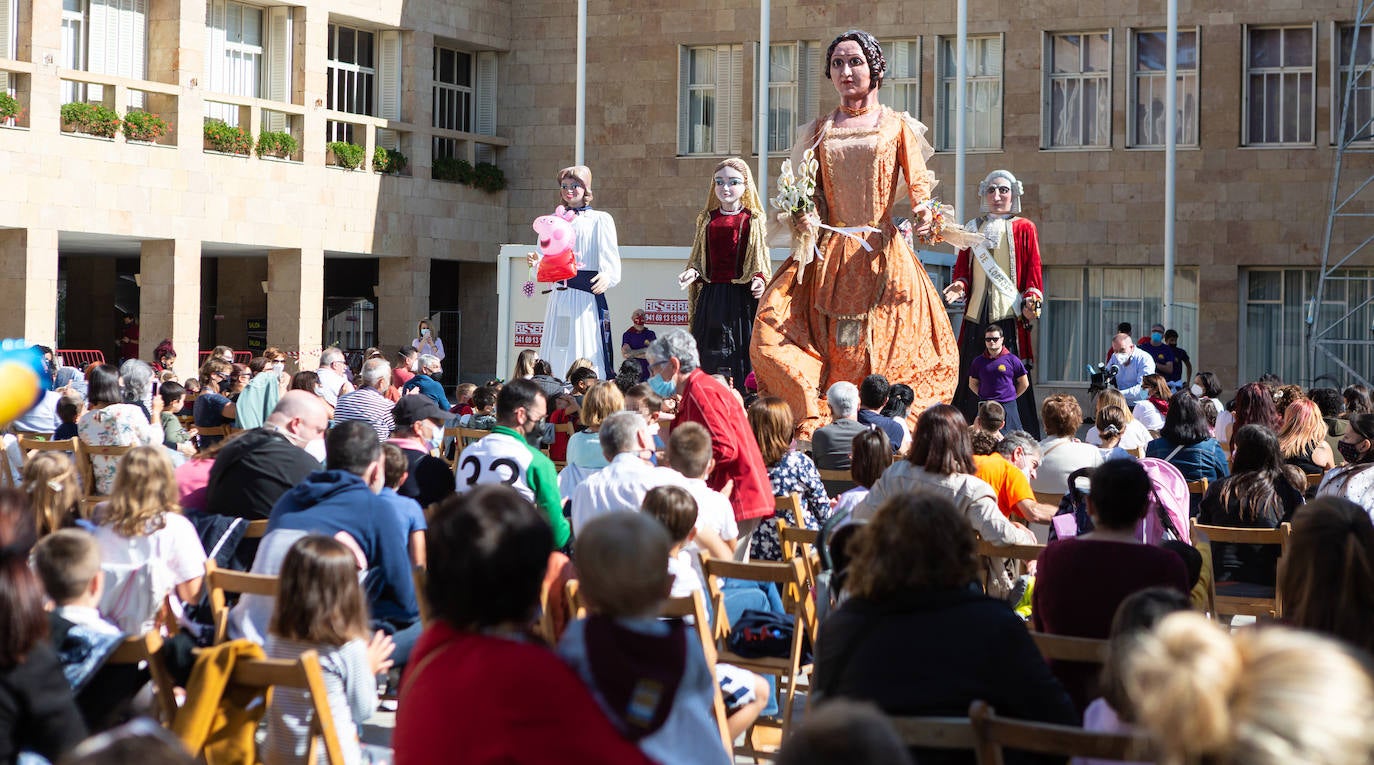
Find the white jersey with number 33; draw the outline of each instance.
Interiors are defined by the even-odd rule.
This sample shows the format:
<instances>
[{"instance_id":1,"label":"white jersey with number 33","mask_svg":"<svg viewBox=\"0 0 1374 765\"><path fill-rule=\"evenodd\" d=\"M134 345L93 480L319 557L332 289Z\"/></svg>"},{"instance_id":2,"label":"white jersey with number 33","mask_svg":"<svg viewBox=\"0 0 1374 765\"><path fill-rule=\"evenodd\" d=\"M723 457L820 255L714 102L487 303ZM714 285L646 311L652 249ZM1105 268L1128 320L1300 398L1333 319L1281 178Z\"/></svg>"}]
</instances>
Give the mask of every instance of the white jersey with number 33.
<instances>
[{"instance_id":1,"label":"white jersey with number 33","mask_svg":"<svg viewBox=\"0 0 1374 765\"><path fill-rule=\"evenodd\" d=\"M530 502L535 502L535 497L526 477L534 456L527 444L505 433L494 432L463 449L458 459L456 474L456 491L462 493L477 485L484 484L505 484L514 488Z\"/></svg>"}]
</instances>

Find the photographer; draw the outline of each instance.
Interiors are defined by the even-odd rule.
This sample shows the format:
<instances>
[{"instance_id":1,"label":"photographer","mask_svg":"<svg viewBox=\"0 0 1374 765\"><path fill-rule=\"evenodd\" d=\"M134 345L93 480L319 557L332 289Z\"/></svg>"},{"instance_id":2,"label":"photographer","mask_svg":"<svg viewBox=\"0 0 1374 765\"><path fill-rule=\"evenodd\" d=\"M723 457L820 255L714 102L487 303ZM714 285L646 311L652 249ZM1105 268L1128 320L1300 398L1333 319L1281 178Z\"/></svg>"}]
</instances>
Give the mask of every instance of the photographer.
<instances>
[{"instance_id":1,"label":"photographer","mask_svg":"<svg viewBox=\"0 0 1374 765\"><path fill-rule=\"evenodd\" d=\"M1110 373L1115 367L1116 377L1116 386L1129 403L1133 404L1147 397L1141 384L1144 377L1155 372L1155 363L1150 355L1136 347L1130 335L1122 333L1113 337L1112 354L1107 361L1107 368Z\"/></svg>"}]
</instances>

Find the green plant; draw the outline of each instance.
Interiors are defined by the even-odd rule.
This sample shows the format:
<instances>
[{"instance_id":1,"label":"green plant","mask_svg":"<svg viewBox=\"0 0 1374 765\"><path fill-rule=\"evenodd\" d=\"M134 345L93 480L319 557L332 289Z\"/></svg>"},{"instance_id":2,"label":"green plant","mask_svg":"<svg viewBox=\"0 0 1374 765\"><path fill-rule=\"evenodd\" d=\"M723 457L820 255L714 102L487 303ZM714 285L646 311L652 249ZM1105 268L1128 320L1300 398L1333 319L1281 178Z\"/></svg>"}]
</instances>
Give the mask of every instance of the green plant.
<instances>
[{"instance_id":1,"label":"green plant","mask_svg":"<svg viewBox=\"0 0 1374 765\"><path fill-rule=\"evenodd\" d=\"M496 193L506 188L506 179L502 170L496 165L489 163L478 163L474 169L474 177L471 185L489 193Z\"/></svg>"},{"instance_id":2,"label":"green plant","mask_svg":"<svg viewBox=\"0 0 1374 765\"><path fill-rule=\"evenodd\" d=\"M111 138L119 131L122 121L115 111L99 104L76 102L65 104L61 108L61 120L64 126L68 126L75 131L101 137Z\"/></svg>"},{"instance_id":3,"label":"green plant","mask_svg":"<svg viewBox=\"0 0 1374 765\"><path fill-rule=\"evenodd\" d=\"M219 119L206 119L204 126L203 133L205 141L212 150L233 154L246 155L252 151L253 143L251 134L244 128L230 125Z\"/></svg>"},{"instance_id":4,"label":"green plant","mask_svg":"<svg viewBox=\"0 0 1374 765\"><path fill-rule=\"evenodd\" d=\"M341 141L334 141L327 144L327 149L334 155L334 161L337 166L353 169L361 168L365 158L365 147Z\"/></svg>"},{"instance_id":5,"label":"green plant","mask_svg":"<svg viewBox=\"0 0 1374 765\"><path fill-rule=\"evenodd\" d=\"M433 160L431 176L434 180L451 181L470 185L472 181L473 169L472 165L465 160L451 157L440 157Z\"/></svg>"},{"instance_id":6,"label":"green plant","mask_svg":"<svg viewBox=\"0 0 1374 765\"><path fill-rule=\"evenodd\" d=\"M122 130L127 140L154 142L169 131L170 127L168 122L156 114L140 110L131 110L124 115Z\"/></svg>"},{"instance_id":7,"label":"green plant","mask_svg":"<svg viewBox=\"0 0 1374 765\"><path fill-rule=\"evenodd\" d=\"M266 155L286 158L294 154L299 148L297 140L289 133L277 131L264 131L259 135L256 147L256 154L260 157Z\"/></svg>"},{"instance_id":8,"label":"green plant","mask_svg":"<svg viewBox=\"0 0 1374 765\"><path fill-rule=\"evenodd\" d=\"M399 174L408 164L408 158L398 150L392 150L378 145L374 150L372 165L373 170L383 173L392 174Z\"/></svg>"},{"instance_id":9,"label":"green plant","mask_svg":"<svg viewBox=\"0 0 1374 765\"><path fill-rule=\"evenodd\" d=\"M15 98L4 92L0 92L0 121L7 120L18 116L22 110L19 101Z\"/></svg>"}]
</instances>

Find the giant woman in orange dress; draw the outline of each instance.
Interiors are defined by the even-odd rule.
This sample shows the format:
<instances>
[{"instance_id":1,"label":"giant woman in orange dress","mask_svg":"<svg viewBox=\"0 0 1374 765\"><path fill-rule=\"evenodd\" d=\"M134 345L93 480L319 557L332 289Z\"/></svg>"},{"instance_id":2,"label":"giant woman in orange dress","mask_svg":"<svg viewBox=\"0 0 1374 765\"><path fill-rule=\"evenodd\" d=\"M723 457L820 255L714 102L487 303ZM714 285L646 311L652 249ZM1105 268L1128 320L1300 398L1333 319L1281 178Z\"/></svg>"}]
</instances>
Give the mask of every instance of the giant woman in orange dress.
<instances>
[{"instance_id":1,"label":"giant woman in orange dress","mask_svg":"<svg viewBox=\"0 0 1374 765\"><path fill-rule=\"evenodd\" d=\"M912 204L916 237L931 235L931 213L925 206L935 180L924 162L934 152L924 137L925 127L908 116L880 105L877 94L886 66L878 41L866 32L850 30L829 45L825 71L841 98L840 108L801 128L792 163L799 164L803 150L813 147L819 163L814 213L778 216L794 229L793 255L774 276L760 302L751 343L751 358L761 394L781 396L793 410L799 438L806 439L828 419L822 401L827 387L842 380L859 384L868 374L882 374L891 383L905 383L914 389L913 418L931 404L949 401L955 388L959 363L958 347L941 297L893 222L893 209L905 186Z\"/></svg>"}]
</instances>

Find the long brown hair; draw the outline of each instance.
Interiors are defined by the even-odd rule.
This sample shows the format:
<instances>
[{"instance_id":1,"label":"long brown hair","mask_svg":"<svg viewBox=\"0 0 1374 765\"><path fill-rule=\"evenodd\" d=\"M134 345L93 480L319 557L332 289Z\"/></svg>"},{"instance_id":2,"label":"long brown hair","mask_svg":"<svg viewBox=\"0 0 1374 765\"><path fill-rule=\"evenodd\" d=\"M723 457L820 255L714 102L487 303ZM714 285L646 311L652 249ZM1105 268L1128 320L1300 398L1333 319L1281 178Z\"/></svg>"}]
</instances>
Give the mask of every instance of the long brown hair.
<instances>
[{"instance_id":1,"label":"long brown hair","mask_svg":"<svg viewBox=\"0 0 1374 765\"><path fill-rule=\"evenodd\" d=\"M32 648L49 635L49 623L44 607L44 591L38 578L27 561L35 539L34 524L23 492L12 489L0 489L0 614L5 615L0 621L0 671L6 671L23 662Z\"/></svg>"},{"instance_id":2,"label":"long brown hair","mask_svg":"<svg viewBox=\"0 0 1374 765\"><path fill-rule=\"evenodd\" d=\"M165 526L164 513L180 513L178 488L173 467L170 460L160 446L141 446L135 448L120 458L106 514L100 520L102 524L109 525L121 536L130 538L147 535Z\"/></svg>"},{"instance_id":3,"label":"long brown hair","mask_svg":"<svg viewBox=\"0 0 1374 765\"><path fill-rule=\"evenodd\" d=\"M793 432L793 418L790 407L780 397L768 396L755 401L748 410L748 420L760 450L765 465L771 468L779 462L789 449Z\"/></svg>"},{"instance_id":4,"label":"long brown hair","mask_svg":"<svg viewBox=\"0 0 1374 765\"><path fill-rule=\"evenodd\" d=\"M974 474L976 470L972 458L972 450L966 422L958 408L940 403L925 410L918 419L908 460L914 465L922 467L928 472L940 475L951 475L957 473Z\"/></svg>"},{"instance_id":5,"label":"long brown hair","mask_svg":"<svg viewBox=\"0 0 1374 765\"><path fill-rule=\"evenodd\" d=\"M1284 600L1284 618L1293 625L1334 636L1368 652L1374 652L1374 526L1367 511L1352 501L1328 495L1319 497L1298 510L1293 519L1293 532L1289 547L1280 561L1278 588Z\"/></svg>"},{"instance_id":6,"label":"long brown hair","mask_svg":"<svg viewBox=\"0 0 1374 765\"><path fill-rule=\"evenodd\" d=\"M363 591L358 579L357 558L344 544L328 536L310 535L301 538L292 545L282 562L279 592L270 626L271 634L284 638L308 642L342 645L354 639L365 639L369 633L368 613Z\"/></svg>"},{"instance_id":7,"label":"long brown hair","mask_svg":"<svg viewBox=\"0 0 1374 765\"><path fill-rule=\"evenodd\" d=\"M871 521L860 530L850 545L853 555L850 566L847 590L857 597L879 600L904 592L958 589L973 581L977 571L975 538L972 528L957 510L949 498L929 492L902 492L891 497L879 507Z\"/></svg>"},{"instance_id":8,"label":"long brown hair","mask_svg":"<svg viewBox=\"0 0 1374 765\"><path fill-rule=\"evenodd\" d=\"M71 459L64 453L52 452L43 452L33 456L24 467L22 489L28 495L39 537L68 525L77 515L82 494L75 467Z\"/></svg>"}]
</instances>

